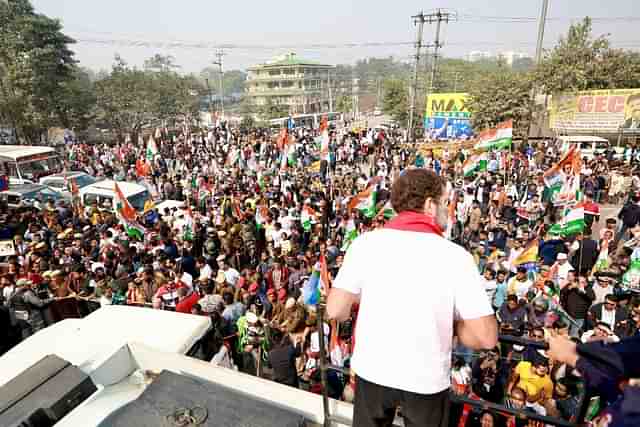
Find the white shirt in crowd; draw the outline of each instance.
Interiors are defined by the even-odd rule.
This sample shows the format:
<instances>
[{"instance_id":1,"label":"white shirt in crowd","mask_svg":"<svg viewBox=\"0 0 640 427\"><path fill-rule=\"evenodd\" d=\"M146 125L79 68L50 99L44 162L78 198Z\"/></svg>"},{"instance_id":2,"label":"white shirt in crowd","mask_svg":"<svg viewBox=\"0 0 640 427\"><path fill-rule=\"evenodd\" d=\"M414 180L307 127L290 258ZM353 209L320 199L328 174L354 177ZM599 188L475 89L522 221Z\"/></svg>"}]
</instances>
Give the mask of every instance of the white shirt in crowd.
<instances>
[{"instance_id":1,"label":"white shirt in crowd","mask_svg":"<svg viewBox=\"0 0 640 427\"><path fill-rule=\"evenodd\" d=\"M204 263L206 264L199 270L199 278L200 280L207 279L211 279L213 272L211 268L208 264Z\"/></svg>"},{"instance_id":2,"label":"white shirt in crowd","mask_svg":"<svg viewBox=\"0 0 640 427\"><path fill-rule=\"evenodd\" d=\"M593 290L595 295L595 298L592 304L604 303L606 295L615 293L614 292L614 288L611 284L605 287L603 287L597 284L593 286Z\"/></svg>"},{"instance_id":3,"label":"white shirt in crowd","mask_svg":"<svg viewBox=\"0 0 640 427\"><path fill-rule=\"evenodd\" d=\"M380 385L421 394L438 393L450 387L453 318L474 319L494 314L486 296L484 284L471 255L461 247L434 234L382 229L363 234L351 244L333 286L361 296L356 333L356 345L351 365L358 376Z\"/></svg>"}]
</instances>

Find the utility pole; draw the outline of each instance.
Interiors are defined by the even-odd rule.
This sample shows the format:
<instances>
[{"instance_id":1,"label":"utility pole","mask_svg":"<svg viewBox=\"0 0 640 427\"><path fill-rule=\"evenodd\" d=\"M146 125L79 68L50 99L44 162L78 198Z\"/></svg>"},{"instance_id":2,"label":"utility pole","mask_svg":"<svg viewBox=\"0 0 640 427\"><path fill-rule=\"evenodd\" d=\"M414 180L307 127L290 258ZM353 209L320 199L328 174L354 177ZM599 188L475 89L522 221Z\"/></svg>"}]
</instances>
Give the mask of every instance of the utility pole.
<instances>
[{"instance_id":1,"label":"utility pole","mask_svg":"<svg viewBox=\"0 0 640 427\"><path fill-rule=\"evenodd\" d=\"M415 46L416 50L415 56L414 73L410 96L410 108L406 141L409 142L414 140L414 119L417 96L418 82L418 73L420 61L425 17L424 13L422 11L417 15L412 17L414 24L418 24L416 40Z\"/></svg>"},{"instance_id":2,"label":"utility pole","mask_svg":"<svg viewBox=\"0 0 640 427\"><path fill-rule=\"evenodd\" d=\"M224 101L223 78L224 73L223 66L223 58L225 55L224 51L220 48L216 53L217 61L211 63L219 66L219 89L220 95L221 117L225 116L224 115Z\"/></svg>"},{"instance_id":3,"label":"utility pole","mask_svg":"<svg viewBox=\"0 0 640 427\"><path fill-rule=\"evenodd\" d=\"M330 70L328 70L327 73L327 78L328 94L329 108L329 112L333 112L333 101L332 96L331 79Z\"/></svg>"},{"instance_id":4,"label":"utility pole","mask_svg":"<svg viewBox=\"0 0 640 427\"><path fill-rule=\"evenodd\" d=\"M214 111L212 102L212 94L211 89L208 78L205 79L205 80L208 92L209 109L211 116L213 122L213 117ZM214 125L215 127L215 123L211 123Z\"/></svg>"},{"instance_id":5,"label":"utility pole","mask_svg":"<svg viewBox=\"0 0 640 427\"><path fill-rule=\"evenodd\" d=\"M542 52L545 26L549 2L549 0L543 0L543 2L539 21L537 42L536 51L536 64L540 63L542 56Z\"/></svg>"},{"instance_id":6,"label":"utility pole","mask_svg":"<svg viewBox=\"0 0 640 427\"><path fill-rule=\"evenodd\" d=\"M414 21L414 26L417 22L418 26L415 48L416 46L414 73L414 78L412 86L410 101L409 124L407 135L407 141L414 141L414 119L416 106L418 87L418 77L421 53L423 33L425 23L436 23L436 30L435 43L432 45L426 45L427 48L434 46L434 52L431 64L431 77L428 92L433 90L437 67L438 51L443 45L440 38L441 22L448 22L456 17L455 12L450 12L443 9L438 9L433 13L425 14L421 12L417 15L412 17Z\"/></svg>"},{"instance_id":7,"label":"utility pole","mask_svg":"<svg viewBox=\"0 0 640 427\"><path fill-rule=\"evenodd\" d=\"M434 46L434 52L432 62L429 92L433 92L437 69L437 64L439 56L438 52L443 45L440 39L441 23L444 22L448 23L448 22L456 17L455 13L449 12L442 9L438 9L434 14L427 15L428 21L430 23L436 22L436 30Z\"/></svg>"}]
</instances>

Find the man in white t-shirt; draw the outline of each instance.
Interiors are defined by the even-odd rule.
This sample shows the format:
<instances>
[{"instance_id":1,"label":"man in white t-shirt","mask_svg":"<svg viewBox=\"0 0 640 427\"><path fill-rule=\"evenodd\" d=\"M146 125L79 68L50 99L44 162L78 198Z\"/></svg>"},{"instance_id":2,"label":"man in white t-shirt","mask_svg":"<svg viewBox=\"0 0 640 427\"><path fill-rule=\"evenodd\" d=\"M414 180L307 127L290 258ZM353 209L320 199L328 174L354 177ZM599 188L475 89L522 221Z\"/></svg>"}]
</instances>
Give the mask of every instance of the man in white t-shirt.
<instances>
[{"instance_id":1,"label":"man in white t-shirt","mask_svg":"<svg viewBox=\"0 0 640 427\"><path fill-rule=\"evenodd\" d=\"M497 325L492 308L486 296L484 284L472 256L461 247L442 237L442 229L447 221L447 197L444 182L434 172L424 169L408 170L394 182L390 201L398 215L383 228L359 236L352 244L337 275L327 303L327 313L332 318L343 320L349 317L353 303L360 301L356 330L355 348L351 366L357 377L353 427L391 425L396 408L401 405L406 426L442 426L446 423L448 408L448 390L450 386L452 341L455 332L460 343L471 349L492 349L497 343ZM409 298L390 298L390 291Z\"/></svg>"}]
</instances>

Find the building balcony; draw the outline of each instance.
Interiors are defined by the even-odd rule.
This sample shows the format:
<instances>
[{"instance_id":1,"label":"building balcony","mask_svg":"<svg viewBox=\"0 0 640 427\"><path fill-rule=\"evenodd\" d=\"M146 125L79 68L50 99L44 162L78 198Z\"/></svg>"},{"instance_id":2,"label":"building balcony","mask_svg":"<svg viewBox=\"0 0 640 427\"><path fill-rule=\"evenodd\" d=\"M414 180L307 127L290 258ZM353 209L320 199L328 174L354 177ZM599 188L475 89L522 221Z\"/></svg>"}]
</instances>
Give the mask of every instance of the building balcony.
<instances>
[{"instance_id":1,"label":"building balcony","mask_svg":"<svg viewBox=\"0 0 640 427\"><path fill-rule=\"evenodd\" d=\"M247 80L248 82L257 81L261 82L270 81L296 80L326 80L327 76L320 74L291 74L269 75L255 75L249 74Z\"/></svg>"},{"instance_id":2,"label":"building balcony","mask_svg":"<svg viewBox=\"0 0 640 427\"><path fill-rule=\"evenodd\" d=\"M250 90L246 93L248 97L269 96L287 96L306 95L310 95L323 93L323 89L311 89L287 88L281 88L279 89L254 90Z\"/></svg>"}]
</instances>

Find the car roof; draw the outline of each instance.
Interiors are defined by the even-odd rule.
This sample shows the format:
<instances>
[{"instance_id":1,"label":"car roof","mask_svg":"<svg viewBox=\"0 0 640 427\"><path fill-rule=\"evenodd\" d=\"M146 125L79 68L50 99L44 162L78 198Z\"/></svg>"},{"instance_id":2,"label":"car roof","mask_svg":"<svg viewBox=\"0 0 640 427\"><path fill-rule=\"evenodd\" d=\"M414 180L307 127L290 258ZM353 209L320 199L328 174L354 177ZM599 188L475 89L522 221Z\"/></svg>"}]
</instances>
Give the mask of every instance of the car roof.
<instances>
[{"instance_id":1,"label":"car roof","mask_svg":"<svg viewBox=\"0 0 640 427\"><path fill-rule=\"evenodd\" d=\"M67 171L46 176L42 178L43 180L55 178L71 178L85 175L90 176L86 173L81 171Z\"/></svg>"},{"instance_id":2,"label":"car roof","mask_svg":"<svg viewBox=\"0 0 640 427\"><path fill-rule=\"evenodd\" d=\"M113 196L115 192L115 181L111 180L103 180L84 187L80 189L80 193L84 195L86 193L93 193L102 195ZM149 191L145 187L136 183L117 181L119 187L125 196L126 197L146 191Z\"/></svg>"},{"instance_id":3,"label":"car roof","mask_svg":"<svg viewBox=\"0 0 640 427\"><path fill-rule=\"evenodd\" d=\"M559 139L564 142L570 142L568 143L577 142L604 142L608 143L609 141L606 139L601 137L595 136L590 136L586 135L584 136L576 135L572 135L574 136L560 136Z\"/></svg>"}]
</instances>

